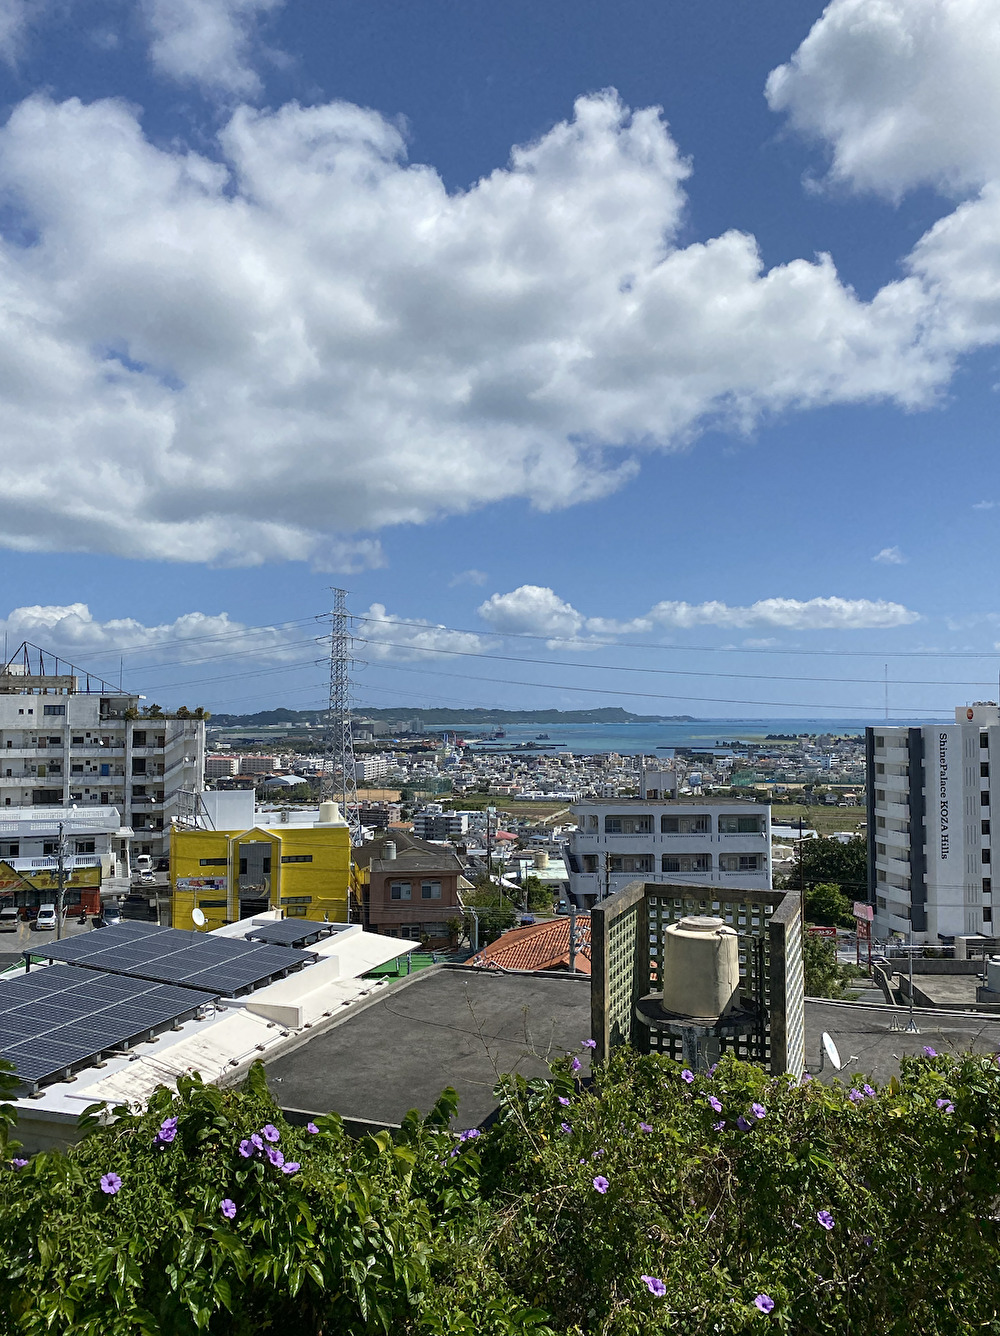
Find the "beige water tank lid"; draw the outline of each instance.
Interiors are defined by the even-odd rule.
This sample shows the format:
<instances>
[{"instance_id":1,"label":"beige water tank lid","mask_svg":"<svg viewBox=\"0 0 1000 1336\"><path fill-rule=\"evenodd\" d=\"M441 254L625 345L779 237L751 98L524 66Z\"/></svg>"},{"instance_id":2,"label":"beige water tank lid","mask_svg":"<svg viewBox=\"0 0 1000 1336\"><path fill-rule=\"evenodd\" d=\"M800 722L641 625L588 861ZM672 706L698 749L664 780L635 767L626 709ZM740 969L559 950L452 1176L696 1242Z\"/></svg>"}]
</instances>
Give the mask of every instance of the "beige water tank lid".
<instances>
[{"instance_id":1,"label":"beige water tank lid","mask_svg":"<svg viewBox=\"0 0 1000 1336\"><path fill-rule=\"evenodd\" d=\"M727 926L721 918L701 915L693 915L682 918L676 926L690 932L715 933L721 931L727 934L737 935L734 929Z\"/></svg>"},{"instance_id":2,"label":"beige water tank lid","mask_svg":"<svg viewBox=\"0 0 1000 1336\"><path fill-rule=\"evenodd\" d=\"M332 801L324 801L319 806L318 820L320 824L330 824L339 823L341 819L338 803Z\"/></svg>"}]
</instances>

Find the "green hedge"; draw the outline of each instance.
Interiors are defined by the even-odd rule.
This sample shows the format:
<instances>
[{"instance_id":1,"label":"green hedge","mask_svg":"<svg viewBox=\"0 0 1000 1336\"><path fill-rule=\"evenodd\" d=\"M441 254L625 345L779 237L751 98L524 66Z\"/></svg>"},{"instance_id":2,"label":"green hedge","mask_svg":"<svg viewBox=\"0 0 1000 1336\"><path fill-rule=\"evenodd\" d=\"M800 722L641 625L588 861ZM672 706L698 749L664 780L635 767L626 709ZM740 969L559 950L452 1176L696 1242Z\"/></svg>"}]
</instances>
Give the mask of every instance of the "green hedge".
<instances>
[{"instance_id":1,"label":"green hedge","mask_svg":"<svg viewBox=\"0 0 1000 1336\"><path fill-rule=\"evenodd\" d=\"M161 1089L141 1115L120 1107L109 1127L90 1115L86 1136L68 1153L20 1157L11 1145L0 1179L0 1323L9 1332L100 1336L207 1331L224 1336L388 1333L474 1336L764 1332L939 1336L998 1330L998 1067L991 1057L903 1059L901 1077L876 1092L860 1077L833 1087L772 1077L728 1058L714 1073L693 1075L664 1059L622 1052L584 1088L570 1057L556 1061L546 1082L505 1079L500 1120L490 1132L457 1138L449 1129L457 1102L449 1091L426 1120L412 1114L395 1140L385 1133L352 1141L332 1114L303 1130L282 1121L258 1066L242 1091L223 1091L186 1078L175 1095Z\"/></svg>"}]
</instances>

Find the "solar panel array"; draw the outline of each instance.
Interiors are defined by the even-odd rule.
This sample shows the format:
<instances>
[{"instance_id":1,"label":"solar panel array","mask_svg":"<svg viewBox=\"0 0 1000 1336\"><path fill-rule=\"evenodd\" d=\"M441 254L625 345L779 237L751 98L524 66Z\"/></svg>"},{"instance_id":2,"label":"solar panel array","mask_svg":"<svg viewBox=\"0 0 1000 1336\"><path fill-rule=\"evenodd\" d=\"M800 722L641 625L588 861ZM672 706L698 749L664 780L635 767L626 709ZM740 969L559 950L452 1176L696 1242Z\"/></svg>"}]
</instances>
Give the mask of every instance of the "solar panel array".
<instances>
[{"instance_id":1,"label":"solar panel array","mask_svg":"<svg viewBox=\"0 0 1000 1336\"><path fill-rule=\"evenodd\" d=\"M30 949L33 955L121 975L203 989L218 995L230 996L314 961L314 953L239 939L166 928L142 922L127 922Z\"/></svg>"},{"instance_id":2,"label":"solar panel array","mask_svg":"<svg viewBox=\"0 0 1000 1336\"><path fill-rule=\"evenodd\" d=\"M0 982L0 1056L13 1064L21 1080L30 1086L89 1062L101 1053L128 1044L164 1026L195 1013L202 1006L215 1000L213 993L58 965L40 969Z\"/></svg>"},{"instance_id":3,"label":"solar panel array","mask_svg":"<svg viewBox=\"0 0 1000 1336\"><path fill-rule=\"evenodd\" d=\"M245 934L246 940L254 940L271 944L297 947L311 944L320 939L341 931L349 925L343 924L336 924L300 919L285 919L260 925Z\"/></svg>"}]
</instances>

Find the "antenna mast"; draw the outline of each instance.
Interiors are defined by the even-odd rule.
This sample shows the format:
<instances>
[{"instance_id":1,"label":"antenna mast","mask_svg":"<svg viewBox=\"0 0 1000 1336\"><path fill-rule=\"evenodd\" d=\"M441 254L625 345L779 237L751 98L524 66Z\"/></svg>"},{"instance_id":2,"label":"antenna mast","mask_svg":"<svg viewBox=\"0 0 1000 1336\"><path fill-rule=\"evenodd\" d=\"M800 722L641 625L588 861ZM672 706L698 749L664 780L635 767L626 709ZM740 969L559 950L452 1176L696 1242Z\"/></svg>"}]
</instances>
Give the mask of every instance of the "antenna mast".
<instances>
[{"instance_id":1,"label":"antenna mast","mask_svg":"<svg viewBox=\"0 0 1000 1336\"><path fill-rule=\"evenodd\" d=\"M350 670L353 663L352 650L351 619L346 606L347 590L333 587L334 605L331 614L331 636L329 698L327 716L327 743L321 785L321 798L333 798L340 801L343 816L350 828L352 843L357 843L360 836L355 762L351 714L351 687Z\"/></svg>"}]
</instances>

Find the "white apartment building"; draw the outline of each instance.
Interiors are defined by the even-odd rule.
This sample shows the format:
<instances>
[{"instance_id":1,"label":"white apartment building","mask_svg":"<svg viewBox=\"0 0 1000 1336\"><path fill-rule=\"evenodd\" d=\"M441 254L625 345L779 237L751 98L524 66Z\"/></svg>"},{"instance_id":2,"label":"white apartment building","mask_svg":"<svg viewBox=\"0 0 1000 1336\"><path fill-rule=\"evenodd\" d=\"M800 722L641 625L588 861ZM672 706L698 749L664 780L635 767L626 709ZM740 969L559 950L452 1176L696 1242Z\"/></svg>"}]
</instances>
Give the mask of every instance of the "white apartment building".
<instances>
[{"instance_id":1,"label":"white apartment building","mask_svg":"<svg viewBox=\"0 0 1000 1336\"><path fill-rule=\"evenodd\" d=\"M992 896L992 837L993 803L992 775L1000 775L1000 708L993 702L981 702L955 709L955 724L912 727L879 726L866 729L869 868L869 899L875 908L874 935L880 939L912 930L914 942L936 942L956 936L996 933Z\"/></svg>"},{"instance_id":2,"label":"white apartment building","mask_svg":"<svg viewBox=\"0 0 1000 1336\"><path fill-rule=\"evenodd\" d=\"M240 773L240 757L231 755L208 755L205 759L205 779L230 778Z\"/></svg>"},{"instance_id":3,"label":"white apartment building","mask_svg":"<svg viewBox=\"0 0 1000 1336\"><path fill-rule=\"evenodd\" d=\"M74 872L95 867L101 868L101 889L104 896L127 893L130 886L130 857L131 829L122 825L120 814L115 807L100 805L96 807L5 807L0 813L0 861L29 879L41 873L56 874L59 864L60 824L62 828L63 867L68 879ZM25 904L43 900L18 891L3 903Z\"/></svg>"},{"instance_id":4,"label":"white apartment building","mask_svg":"<svg viewBox=\"0 0 1000 1336\"><path fill-rule=\"evenodd\" d=\"M469 816L468 812L444 811L440 804L430 804L421 811L416 813L413 818L413 834L419 838L434 841L446 841L452 839L460 839L469 832Z\"/></svg>"},{"instance_id":5,"label":"white apartment building","mask_svg":"<svg viewBox=\"0 0 1000 1336\"><path fill-rule=\"evenodd\" d=\"M570 893L579 907L589 908L597 901L620 890L633 881L706 884L723 890L727 887L771 889L771 806L737 800L717 801L696 797L676 799L662 776L644 773L638 798L587 800L572 807L578 829L570 834L567 853Z\"/></svg>"},{"instance_id":6,"label":"white apartment building","mask_svg":"<svg viewBox=\"0 0 1000 1336\"><path fill-rule=\"evenodd\" d=\"M120 825L134 831L132 854L150 854L155 861L168 858L170 822L193 811L195 794L203 788L205 722L185 712L143 715L140 698L53 659L47 665L36 649L22 647L14 661L0 667L0 817L15 808L115 808L121 815Z\"/></svg>"},{"instance_id":7,"label":"white apartment building","mask_svg":"<svg viewBox=\"0 0 1000 1336\"><path fill-rule=\"evenodd\" d=\"M245 775L268 775L282 768L283 757L276 755L245 755L238 758L239 767L238 773Z\"/></svg>"},{"instance_id":8,"label":"white apartment building","mask_svg":"<svg viewBox=\"0 0 1000 1336\"><path fill-rule=\"evenodd\" d=\"M384 778L389 771L389 763L387 757L382 754L371 754L358 757L355 766L355 782L360 785L367 785Z\"/></svg>"}]
</instances>

